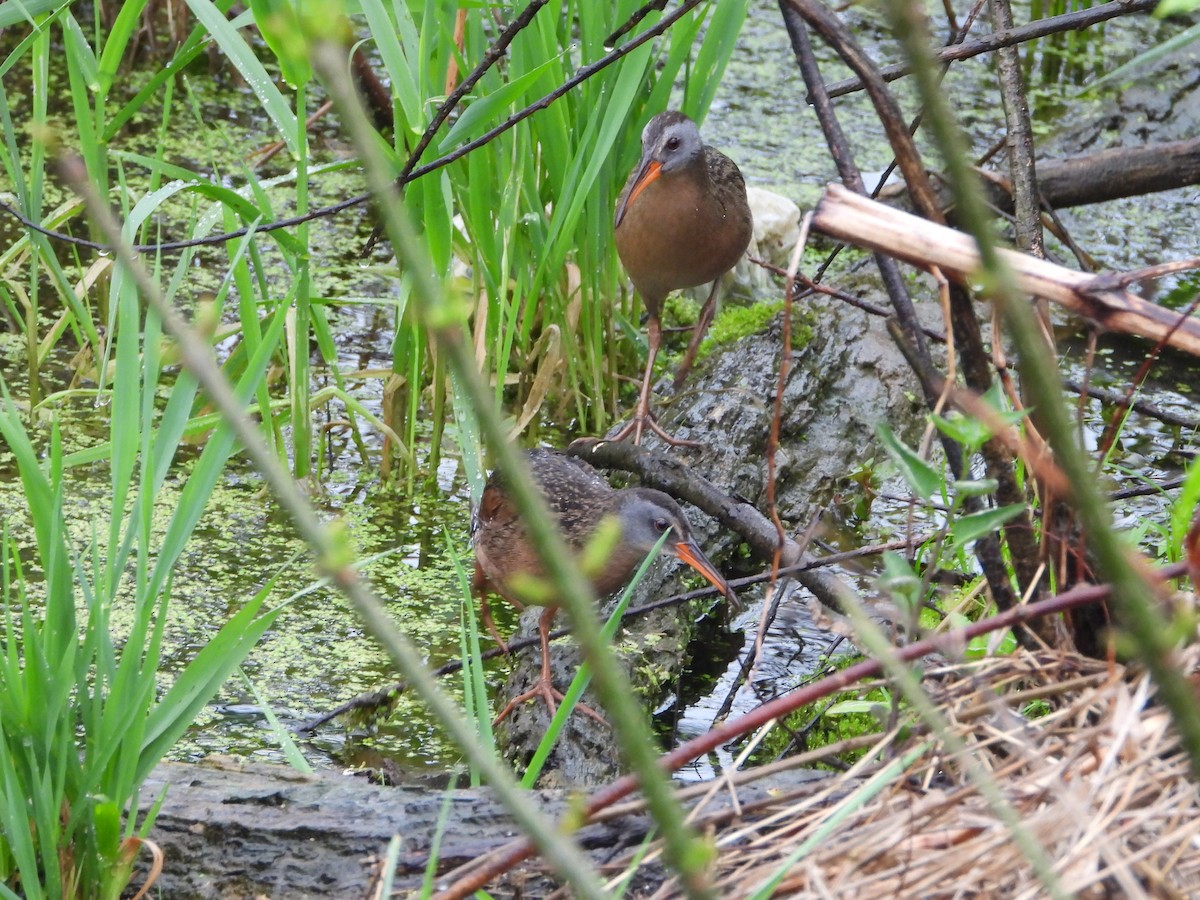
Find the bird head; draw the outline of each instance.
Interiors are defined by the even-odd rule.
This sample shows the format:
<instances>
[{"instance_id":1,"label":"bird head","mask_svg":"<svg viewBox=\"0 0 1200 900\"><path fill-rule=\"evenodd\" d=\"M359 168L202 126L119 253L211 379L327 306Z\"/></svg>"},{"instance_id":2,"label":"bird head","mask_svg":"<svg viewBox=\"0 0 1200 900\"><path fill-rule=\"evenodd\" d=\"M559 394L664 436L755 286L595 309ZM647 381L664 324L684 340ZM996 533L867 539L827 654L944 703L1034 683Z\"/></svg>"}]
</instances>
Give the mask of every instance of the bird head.
<instances>
[{"instance_id":1,"label":"bird head","mask_svg":"<svg viewBox=\"0 0 1200 900\"><path fill-rule=\"evenodd\" d=\"M647 123L642 134L642 155L638 165L630 179L630 186L618 206L613 227L619 227L627 210L647 187L660 177L682 170L686 170L697 164L704 165L704 145L696 125L690 118L676 111L666 111L656 116Z\"/></svg>"},{"instance_id":2,"label":"bird head","mask_svg":"<svg viewBox=\"0 0 1200 900\"><path fill-rule=\"evenodd\" d=\"M724 578L699 547L691 533L689 524L681 509L674 499L660 491L643 488L618 491L618 501L614 511L620 525L620 549L632 561L632 569L654 549L664 534L669 534L660 552L675 557L690 566L702 575L728 599L734 608L740 608L740 602Z\"/></svg>"}]
</instances>

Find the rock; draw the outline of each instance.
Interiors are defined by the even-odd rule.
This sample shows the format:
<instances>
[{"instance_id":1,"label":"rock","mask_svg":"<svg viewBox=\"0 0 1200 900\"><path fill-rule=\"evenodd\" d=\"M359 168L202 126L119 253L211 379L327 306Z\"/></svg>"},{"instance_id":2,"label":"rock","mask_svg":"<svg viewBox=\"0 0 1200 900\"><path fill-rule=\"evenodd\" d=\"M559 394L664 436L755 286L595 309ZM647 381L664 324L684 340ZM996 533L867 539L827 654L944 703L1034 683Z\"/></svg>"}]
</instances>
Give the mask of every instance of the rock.
<instances>
[{"instance_id":1,"label":"rock","mask_svg":"<svg viewBox=\"0 0 1200 900\"><path fill-rule=\"evenodd\" d=\"M787 197L763 188L748 185L747 194L753 217L754 231L751 253L781 266L787 265L799 235L800 209L796 203Z\"/></svg>"}]
</instances>

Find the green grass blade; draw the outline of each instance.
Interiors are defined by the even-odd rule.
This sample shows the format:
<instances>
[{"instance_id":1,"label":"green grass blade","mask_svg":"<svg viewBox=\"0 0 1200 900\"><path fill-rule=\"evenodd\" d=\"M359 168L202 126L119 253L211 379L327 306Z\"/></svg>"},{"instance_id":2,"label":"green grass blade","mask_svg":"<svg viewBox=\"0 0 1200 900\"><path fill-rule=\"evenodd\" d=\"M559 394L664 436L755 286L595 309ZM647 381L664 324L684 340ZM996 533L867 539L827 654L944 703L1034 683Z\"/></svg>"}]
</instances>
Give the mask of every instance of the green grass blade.
<instances>
[{"instance_id":1,"label":"green grass blade","mask_svg":"<svg viewBox=\"0 0 1200 900\"><path fill-rule=\"evenodd\" d=\"M23 22L33 27L37 27L37 18L56 9L61 9L71 5L71 0L65 3L55 0L8 0L0 5L0 28L4 28Z\"/></svg>"},{"instance_id":2,"label":"green grass blade","mask_svg":"<svg viewBox=\"0 0 1200 900\"><path fill-rule=\"evenodd\" d=\"M147 0L131 0L121 4L120 9L105 39L98 64L97 81L99 92L106 96L112 87L130 39L140 26L141 15Z\"/></svg>"},{"instance_id":3,"label":"green grass blade","mask_svg":"<svg viewBox=\"0 0 1200 900\"><path fill-rule=\"evenodd\" d=\"M179 738L204 706L242 662L285 607L280 606L263 613L261 609L275 583L273 579L222 627L216 636L199 651L176 681L148 715L137 777L139 783Z\"/></svg>"},{"instance_id":4,"label":"green grass blade","mask_svg":"<svg viewBox=\"0 0 1200 900\"><path fill-rule=\"evenodd\" d=\"M466 143L482 134L495 125L505 111L520 99L524 98L527 92L544 74L559 63L555 57L511 80L498 89L470 103L439 144L439 152L445 153L458 143Z\"/></svg>"},{"instance_id":5,"label":"green grass blade","mask_svg":"<svg viewBox=\"0 0 1200 900\"><path fill-rule=\"evenodd\" d=\"M192 533L203 511L202 498L209 497L234 447L234 436L223 422L211 437L180 494L177 508L164 535L148 590L154 595L163 588L175 563ZM253 395L261 378L265 376L265 371L286 319L285 311L278 311L274 316L266 337L235 390L243 405Z\"/></svg>"},{"instance_id":6,"label":"green grass blade","mask_svg":"<svg viewBox=\"0 0 1200 900\"><path fill-rule=\"evenodd\" d=\"M591 670L586 660L579 668L551 722L546 734L540 742L526 769L522 782L522 787L533 788L567 720L591 681ZM637 587L649 569L657 560L667 537L665 533L659 540L655 548L647 555L622 593L616 605L603 626L601 633L604 639L611 643L620 627L623 615Z\"/></svg>"},{"instance_id":7,"label":"green grass blade","mask_svg":"<svg viewBox=\"0 0 1200 900\"><path fill-rule=\"evenodd\" d=\"M394 109L398 107L402 118L395 123L399 146L403 132L415 132L423 129L422 119L426 94L419 86L419 59L403 49L416 47L419 40L407 3L400 2L389 5L394 17L387 12L389 8L380 0L362 0L361 7L382 62L390 80Z\"/></svg>"},{"instance_id":8,"label":"green grass blade","mask_svg":"<svg viewBox=\"0 0 1200 900\"><path fill-rule=\"evenodd\" d=\"M172 81L208 47L208 32L204 27L195 27L177 50L171 60L157 71L153 75L135 96L111 117L104 132L104 141L111 141L130 119L144 110L148 99L162 94L166 83ZM234 0L220 0L214 5L223 17L233 5ZM101 72L103 78L107 62L102 52L101 61Z\"/></svg>"},{"instance_id":9,"label":"green grass blade","mask_svg":"<svg viewBox=\"0 0 1200 900\"><path fill-rule=\"evenodd\" d=\"M188 6L212 36L221 50L243 76L259 100L264 111L274 124L279 135L294 156L299 151L296 142L297 124L296 117L291 107L278 89L262 64L238 31L225 17L224 13L210 0L187 0Z\"/></svg>"},{"instance_id":10,"label":"green grass blade","mask_svg":"<svg viewBox=\"0 0 1200 900\"><path fill-rule=\"evenodd\" d=\"M693 112L698 123L702 122L704 117L721 85L725 70L736 49L737 42L749 8L749 0L727 0L709 6L709 20L694 62L695 71L704 73L704 77L689 79L685 87L686 95L685 108Z\"/></svg>"},{"instance_id":11,"label":"green grass blade","mask_svg":"<svg viewBox=\"0 0 1200 900\"><path fill-rule=\"evenodd\" d=\"M239 665L237 672L242 683L254 696L257 704L263 712L267 720L274 738L284 752L285 757L293 768L304 774L313 774L314 769L305 757L288 730L282 723L269 703L257 686L247 675L243 668Z\"/></svg>"}]
</instances>

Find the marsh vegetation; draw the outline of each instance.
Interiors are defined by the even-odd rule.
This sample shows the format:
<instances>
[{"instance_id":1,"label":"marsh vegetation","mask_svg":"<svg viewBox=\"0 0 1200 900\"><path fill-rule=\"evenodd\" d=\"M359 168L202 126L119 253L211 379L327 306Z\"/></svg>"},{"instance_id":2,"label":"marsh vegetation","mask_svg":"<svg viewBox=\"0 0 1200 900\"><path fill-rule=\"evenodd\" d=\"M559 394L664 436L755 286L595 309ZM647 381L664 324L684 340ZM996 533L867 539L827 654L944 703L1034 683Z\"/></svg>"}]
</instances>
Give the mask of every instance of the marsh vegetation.
<instances>
[{"instance_id":1,"label":"marsh vegetation","mask_svg":"<svg viewBox=\"0 0 1200 900\"><path fill-rule=\"evenodd\" d=\"M295 766L390 759L487 782L576 896L602 896L607 889L574 840L535 810L527 794L563 724L551 728L518 785L487 724L502 670L485 664L467 576L467 508L494 461L522 471L515 447L603 433L628 411L645 349L640 306L613 252L612 205L638 155L641 124L668 106L689 113L755 182L816 203L819 183L898 160L910 204L937 221L925 170L942 169L958 226L979 240L980 268L937 282L920 263L903 268L813 233L787 299L780 270L756 284L760 306L733 306L713 330L711 367L671 409L715 449L692 467L779 524L783 560L811 568L840 549L866 560L828 580L795 576L840 617L803 624L840 633L874 662L832 665L827 684L767 697L745 690L722 728L671 746L674 767L721 748L714 761L779 765L785 757L847 769L834 804L796 806L788 833L761 838L785 850L756 857L734 829L712 842L685 826L640 702L634 701L577 574L564 567L559 585L622 764L635 777L591 798L589 812L638 785L660 830L645 839L679 892L814 890L851 822L903 820L902 792L951 778L972 817L990 817L985 842L1001 834L1012 884L1061 896L1101 883L1148 884L1138 853L1177 860L1163 880L1185 893L1198 875L1187 829L1144 827L1098 865L1067 865L1089 851L1086 839L1049 840L1070 802L1036 820L1019 784L993 776L1019 741L990 733L968 695L995 688L1026 743L1058 761L1120 732L1081 805L1114 791L1183 821L1200 756L1190 594L1167 595L1200 552L1186 537L1200 487L1194 455L1194 278L1186 266L1144 274L1144 294L1181 325L1112 338L1057 310L1036 321L993 250L997 219L984 212L967 162L983 159L1013 187L1005 238L1030 255L1123 269L1197 256L1197 217L1184 181L1150 201L1134 190L1096 216L1043 209L1018 143L1060 157L1115 143L1185 142L1200 94L1187 25L1145 19L1150 3L1111 3L1113 20L1033 8L1060 27L991 68L959 61L939 88L923 12L901 2L838 14L808 0L752 9L749 0L684 4L634 20L634 0L460 8L448 2L337 5L202 0L92 4L38 0L0 5L0 510L0 578L5 608L0 666L0 894L15 897L118 897L150 851L157 807L139 818L141 786L162 758L263 750ZM829 310L844 301L885 312L911 369L869 410L825 393L835 375L864 379L860 349L891 340L870 311L839 335ZM768 669L787 656L787 642L758 611L801 600L771 569L774 532L747 526L721 548L731 570L760 576L748 631L764 630ZM395 681L406 680L366 741L334 728L303 744L293 731L310 714ZM807 403L859 420L845 444L804 473ZM1009 777L1065 781L1074 769L1039 769L1031 749ZM962 46L983 8L939 13ZM889 95L869 58L916 68ZM933 688L911 677L922 648L941 653ZM1166 45L1157 70L1104 68ZM1113 586L1095 602L1063 615L1082 583ZM851 137L840 144L820 83L829 83ZM464 674L434 681L424 663L462 658ZM423 872L384 875L431 891L438 854ZM731 698L738 691L747 647L718 681ZM843 84L842 62L871 83L870 100ZM671 300L667 324L690 324L696 304ZM902 137L916 111L925 111L915 144ZM823 128L842 165L836 172L817 134ZM1099 285L1105 297L1126 290L1133 278ZM992 33L1013 27L992 2ZM775 386L782 358L801 367ZM1143 394L1131 419L1121 394ZM1146 758L1125 737L1148 734ZM1001 356L1020 360L1019 384ZM1122 662L1104 681L1106 654Z\"/></svg>"}]
</instances>

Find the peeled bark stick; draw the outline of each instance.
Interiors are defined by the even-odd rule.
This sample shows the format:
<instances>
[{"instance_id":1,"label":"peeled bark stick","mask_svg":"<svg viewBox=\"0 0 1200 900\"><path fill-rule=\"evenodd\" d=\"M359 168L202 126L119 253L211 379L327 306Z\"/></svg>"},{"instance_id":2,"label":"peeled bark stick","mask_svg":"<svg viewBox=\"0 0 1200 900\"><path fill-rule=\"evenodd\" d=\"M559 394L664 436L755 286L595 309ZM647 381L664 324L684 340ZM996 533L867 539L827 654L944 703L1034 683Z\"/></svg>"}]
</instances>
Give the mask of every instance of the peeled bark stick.
<instances>
[{"instance_id":1,"label":"peeled bark stick","mask_svg":"<svg viewBox=\"0 0 1200 900\"><path fill-rule=\"evenodd\" d=\"M976 242L970 236L856 194L837 184L830 184L814 212L813 227L828 236L878 252L886 253L921 267L936 266L958 282L967 283L980 271L980 260ZM1012 269L1022 292L1051 301L1108 329L1161 342L1200 357L1200 322L1189 318L1180 325L1178 314L1124 290L1102 290L1102 277L1073 270L1014 251L998 251Z\"/></svg>"}]
</instances>

